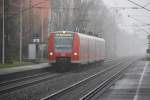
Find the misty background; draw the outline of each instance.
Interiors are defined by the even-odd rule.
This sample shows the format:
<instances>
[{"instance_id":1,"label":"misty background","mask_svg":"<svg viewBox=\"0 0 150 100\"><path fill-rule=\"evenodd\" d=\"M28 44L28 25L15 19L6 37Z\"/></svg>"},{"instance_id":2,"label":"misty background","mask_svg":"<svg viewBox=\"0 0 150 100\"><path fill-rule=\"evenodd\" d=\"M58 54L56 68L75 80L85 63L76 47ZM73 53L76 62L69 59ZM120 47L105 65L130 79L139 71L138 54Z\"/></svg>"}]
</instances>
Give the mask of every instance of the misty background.
<instances>
[{"instance_id":1,"label":"misty background","mask_svg":"<svg viewBox=\"0 0 150 100\"><path fill-rule=\"evenodd\" d=\"M22 58L27 60L28 56L28 44L32 42L33 38L39 38L41 42L47 44L48 36L50 32L55 31L67 30L68 31L75 31L100 37L104 38L106 41L106 54L107 58L114 58L126 56L145 55L145 50L147 47L147 43L146 34L139 28L138 24L131 23L132 27L126 22L131 22L131 19L126 19L124 18L126 11L122 12L115 7L113 8L107 5L107 3L102 0L5 0L4 4L5 6L5 45L5 58L6 62L12 62L15 60L19 60L19 53L20 47L19 43L20 39L20 29L22 26L22 36L23 34L22 42L23 46L22 47ZM2 4L3 4L2 0L0 2L0 63L2 60L2 42L3 22L2 24L3 17ZM45 49L44 54L44 58L47 58L47 52ZM21 15L22 13L22 24L20 21ZM110 4L114 0L108 0ZM125 17L131 17L130 15ZM139 32L141 33L139 36Z\"/></svg>"}]
</instances>

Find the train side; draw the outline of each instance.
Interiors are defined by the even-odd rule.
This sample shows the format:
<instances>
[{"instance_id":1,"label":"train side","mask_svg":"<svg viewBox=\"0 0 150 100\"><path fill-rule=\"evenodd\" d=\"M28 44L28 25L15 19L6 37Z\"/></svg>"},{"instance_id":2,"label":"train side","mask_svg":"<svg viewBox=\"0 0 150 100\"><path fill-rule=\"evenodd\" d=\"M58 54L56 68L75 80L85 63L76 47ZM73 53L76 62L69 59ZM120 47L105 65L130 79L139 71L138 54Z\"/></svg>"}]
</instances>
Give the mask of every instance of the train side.
<instances>
[{"instance_id":1,"label":"train side","mask_svg":"<svg viewBox=\"0 0 150 100\"><path fill-rule=\"evenodd\" d=\"M80 42L80 63L85 64L90 63L97 62L101 61L105 59L105 41L104 39L92 36L85 35L80 33L78 33L79 38Z\"/></svg>"},{"instance_id":2,"label":"train side","mask_svg":"<svg viewBox=\"0 0 150 100\"><path fill-rule=\"evenodd\" d=\"M81 33L75 32L52 32L49 37L48 44L48 50L49 56L48 54L49 63L54 64L64 63L77 64L86 64L100 61L105 59L105 40L101 38L96 37L87 35Z\"/></svg>"}]
</instances>

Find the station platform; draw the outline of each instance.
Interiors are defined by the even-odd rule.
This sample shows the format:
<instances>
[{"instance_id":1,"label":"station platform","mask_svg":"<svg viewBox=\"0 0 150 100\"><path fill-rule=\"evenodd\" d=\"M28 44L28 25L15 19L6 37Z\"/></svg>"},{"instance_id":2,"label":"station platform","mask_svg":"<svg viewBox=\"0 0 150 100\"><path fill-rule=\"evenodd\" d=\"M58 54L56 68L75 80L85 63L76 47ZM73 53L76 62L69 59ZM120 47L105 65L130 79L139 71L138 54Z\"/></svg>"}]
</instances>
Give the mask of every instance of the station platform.
<instances>
[{"instance_id":1,"label":"station platform","mask_svg":"<svg viewBox=\"0 0 150 100\"><path fill-rule=\"evenodd\" d=\"M41 63L39 64L27 65L14 67L12 68L6 68L0 69L0 76L3 75L10 74L14 73L27 71L39 69L42 69L50 67L49 63ZM115 59L108 59L104 62L108 62L113 60Z\"/></svg>"},{"instance_id":2,"label":"station platform","mask_svg":"<svg viewBox=\"0 0 150 100\"><path fill-rule=\"evenodd\" d=\"M125 74L123 78L119 80L112 86L100 96L96 98L98 99L96 100L150 100L150 61L140 61L136 63L134 67L128 69L128 70Z\"/></svg>"},{"instance_id":3,"label":"station platform","mask_svg":"<svg viewBox=\"0 0 150 100\"><path fill-rule=\"evenodd\" d=\"M39 69L48 68L50 65L47 63L41 63L39 64L30 65L20 66L14 67L12 68L8 68L0 69L0 75L12 74L13 73L26 71Z\"/></svg>"}]
</instances>

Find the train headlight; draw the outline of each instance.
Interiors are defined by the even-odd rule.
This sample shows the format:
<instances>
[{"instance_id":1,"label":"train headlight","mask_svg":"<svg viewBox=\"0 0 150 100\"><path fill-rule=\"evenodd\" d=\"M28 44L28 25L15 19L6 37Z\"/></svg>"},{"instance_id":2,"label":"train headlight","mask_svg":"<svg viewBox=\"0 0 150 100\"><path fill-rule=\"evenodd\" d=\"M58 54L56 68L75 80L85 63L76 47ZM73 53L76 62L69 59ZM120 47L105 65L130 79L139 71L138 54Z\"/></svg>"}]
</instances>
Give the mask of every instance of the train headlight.
<instances>
[{"instance_id":1,"label":"train headlight","mask_svg":"<svg viewBox=\"0 0 150 100\"><path fill-rule=\"evenodd\" d=\"M52 56L53 54L53 52L50 52L49 55Z\"/></svg>"},{"instance_id":2,"label":"train headlight","mask_svg":"<svg viewBox=\"0 0 150 100\"><path fill-rule=\"evenodd\" d=\"M74 52L74 55L77 56L78 55L77 52Z\"/></svg>"},{"instance_id":3,"label":"train headlight","mask_svg":"<svg viewBox=\"0 0 150 100\"><path fill-rule=\"evenodd\" d=\"M63 35L64 34L67 32L63 31Z\"/></svg>"}]
</instances>

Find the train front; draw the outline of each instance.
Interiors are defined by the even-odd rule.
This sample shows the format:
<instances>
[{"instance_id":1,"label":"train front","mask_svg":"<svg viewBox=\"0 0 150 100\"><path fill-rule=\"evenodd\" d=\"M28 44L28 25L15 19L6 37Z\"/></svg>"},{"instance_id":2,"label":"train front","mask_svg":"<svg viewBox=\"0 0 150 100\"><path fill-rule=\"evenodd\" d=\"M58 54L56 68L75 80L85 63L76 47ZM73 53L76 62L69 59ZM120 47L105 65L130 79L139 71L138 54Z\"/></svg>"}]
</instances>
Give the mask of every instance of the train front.
<instances>
[{"instance_id":1,"label":"train front","mask_svg":"<svg viewBox=\"0 0 150 100\"><path fill-rule=\"evenodd\" d=\"M66 64L79 63L79 41L77 33L71 32L62 31L58 32L54 32L50 33L50 35L48 43L48 48L49 56L48 54L49 63L54 65L55 64Z\"/></svg>"}]
</instances>

